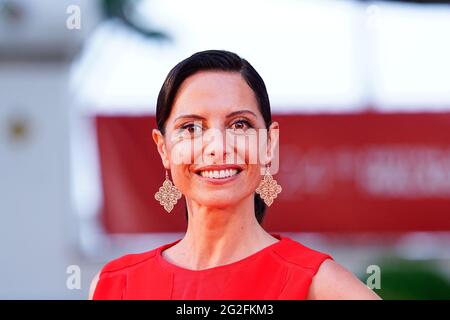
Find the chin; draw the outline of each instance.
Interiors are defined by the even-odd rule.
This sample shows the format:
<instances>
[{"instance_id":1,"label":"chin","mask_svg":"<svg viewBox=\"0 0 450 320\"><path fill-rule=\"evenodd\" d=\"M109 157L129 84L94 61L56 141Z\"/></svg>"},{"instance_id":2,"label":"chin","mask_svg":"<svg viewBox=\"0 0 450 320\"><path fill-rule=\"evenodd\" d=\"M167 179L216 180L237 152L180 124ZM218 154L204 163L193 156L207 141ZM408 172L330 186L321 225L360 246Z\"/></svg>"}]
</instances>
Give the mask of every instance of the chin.
<instances>
[{"instance_id":1,"label":"chin","mask_svg":"<svg viewBox=\"0 0 450 320\"><path fill-rule=\"evenodd\" d=\"M229 192L228 194L222 195L219 194L215 195L210 195L209 194L207 198L202 197L195 201L198 203L202 205L210 208L221 209L225 209L228 207L232 207L237 205L245 199L241 198L237 199L230 198Z\"/></svg>"}]
</instances>

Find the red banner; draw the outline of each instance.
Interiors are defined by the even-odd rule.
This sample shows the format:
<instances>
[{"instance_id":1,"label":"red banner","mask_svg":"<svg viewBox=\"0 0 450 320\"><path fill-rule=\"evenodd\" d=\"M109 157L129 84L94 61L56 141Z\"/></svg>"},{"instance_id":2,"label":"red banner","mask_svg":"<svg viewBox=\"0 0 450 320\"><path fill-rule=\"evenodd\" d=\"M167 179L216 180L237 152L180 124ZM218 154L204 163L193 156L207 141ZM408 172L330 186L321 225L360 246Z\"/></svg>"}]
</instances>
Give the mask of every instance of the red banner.
<instances>
[{"instance_id":1,"label":"red banner","mask_svg":"<svg viewBox=\"0 0 450 320\"><path fill-rule=\"evenodd\" d=\"M285 115L273 115L274 120L280 122L280 171L275 177L284 189L268 211L264 224L266 230L302 232L423 231L450 230L450 113L357 113L353 114ZM154 116L106 116L98 115L96 120L103 193L102 220L107 231L111 233L164 232L182 231L186 228L184 200L180 200L171 214L167 214L154 199L154 194L164 180L164 170L151 136L151 130L156 126Z\"/></svg>"}]
</instances>

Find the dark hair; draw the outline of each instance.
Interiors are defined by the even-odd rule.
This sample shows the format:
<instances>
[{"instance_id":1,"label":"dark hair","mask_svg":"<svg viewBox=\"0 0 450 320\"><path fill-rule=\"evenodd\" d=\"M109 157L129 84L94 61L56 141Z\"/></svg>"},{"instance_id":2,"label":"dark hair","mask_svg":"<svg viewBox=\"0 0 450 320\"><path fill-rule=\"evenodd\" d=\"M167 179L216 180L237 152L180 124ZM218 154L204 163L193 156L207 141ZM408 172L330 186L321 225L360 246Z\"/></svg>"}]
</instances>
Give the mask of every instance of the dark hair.
<instances>
[{"instance_id":1,"label":"dark hair","mask_svg":"<svg viewBox=\"0 0 450 320\"><path fill-rule=\"evenodd\" d=\"M156 120L158 129L164 134L165 130L165 123L169 116L178 90L182 83L190 76L201 71L216 71L238 72L254 92L258 105L267 129L272 122L271 117L270 102L264 81L261 77L248 61L231 52L222 50L208 50L196 53L177 64L168 74L163 84L158 96L156 110ZM255 207L255 215L258 221L261 225L267 207L259 195L255 193L254 203ZM186 209L186 219L188 216Z\"/></svg>"}]
</instances>

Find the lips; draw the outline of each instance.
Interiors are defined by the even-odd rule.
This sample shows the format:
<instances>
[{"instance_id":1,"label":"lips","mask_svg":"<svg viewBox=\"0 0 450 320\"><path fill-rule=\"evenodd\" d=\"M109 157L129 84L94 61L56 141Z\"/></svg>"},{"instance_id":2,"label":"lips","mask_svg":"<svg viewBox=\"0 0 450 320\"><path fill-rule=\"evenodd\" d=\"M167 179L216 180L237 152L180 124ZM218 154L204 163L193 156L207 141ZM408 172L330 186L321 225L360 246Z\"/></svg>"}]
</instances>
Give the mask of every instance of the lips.
<instances>
[{"instance_id":1,"label":"lips","mask_svg":"<svg viewBox=\"0 0 450 320\"><path fill-rule=\"evenodd\" d=\"M242 171L242 168L238 166L232 165L216 165L212 166L208 166L200 168L194 171L198 175L199 175L204 178L212 179L216 180L227 179L232 177L238 174Z\"/></svg>"},{"instance_id":2,"label":"lips","mask_svg":"<svg viewBox=\"0 0 450 320\"><path fill-rule=\"evenodd\" d=\"M216 179L227 178L236 175L238 172L238 170L234 169L227 169L225 170L213 170L201 171L200 174L203 177Z\"/></svg>"}]
</instances>

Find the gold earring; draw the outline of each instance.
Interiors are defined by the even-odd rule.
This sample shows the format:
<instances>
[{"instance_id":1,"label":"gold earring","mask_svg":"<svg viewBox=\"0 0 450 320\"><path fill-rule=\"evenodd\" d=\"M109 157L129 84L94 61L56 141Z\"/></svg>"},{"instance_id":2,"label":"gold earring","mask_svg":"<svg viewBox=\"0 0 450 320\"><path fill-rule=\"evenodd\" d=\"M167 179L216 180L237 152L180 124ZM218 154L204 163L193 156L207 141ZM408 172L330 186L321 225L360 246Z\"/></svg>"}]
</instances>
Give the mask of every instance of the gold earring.
<instances>
[{"instance_id":1,"label":"gold earring","mask_svg":"<svg viewBox=\"0 0 450 320\"><path fill-rule=\"evenodd\" d=\"M169 178L167 170L166 171L166 176L162 186L160 187L158 192L155 193L155 199L160 202L160 203L169 214L172 210L174 206L181 197L182 195L178 188L175 186L173 184Z\"/></svg>"},{"instance_id":2,"label":"gold earring","mask_svg":"<svg viewBox=\"0 0 450 320\"><path fill-rule=\"evenodd\" d=\"M262 199L263 199L267 206L270 206L273 202L273 201L282 190L281 186L279 185L275 179L274 180L271 174L270 173L269 168L267 165L266 168L265 174L260 184L256 190L256 193L258 193Z\"/></svg>"}]
</instances>

